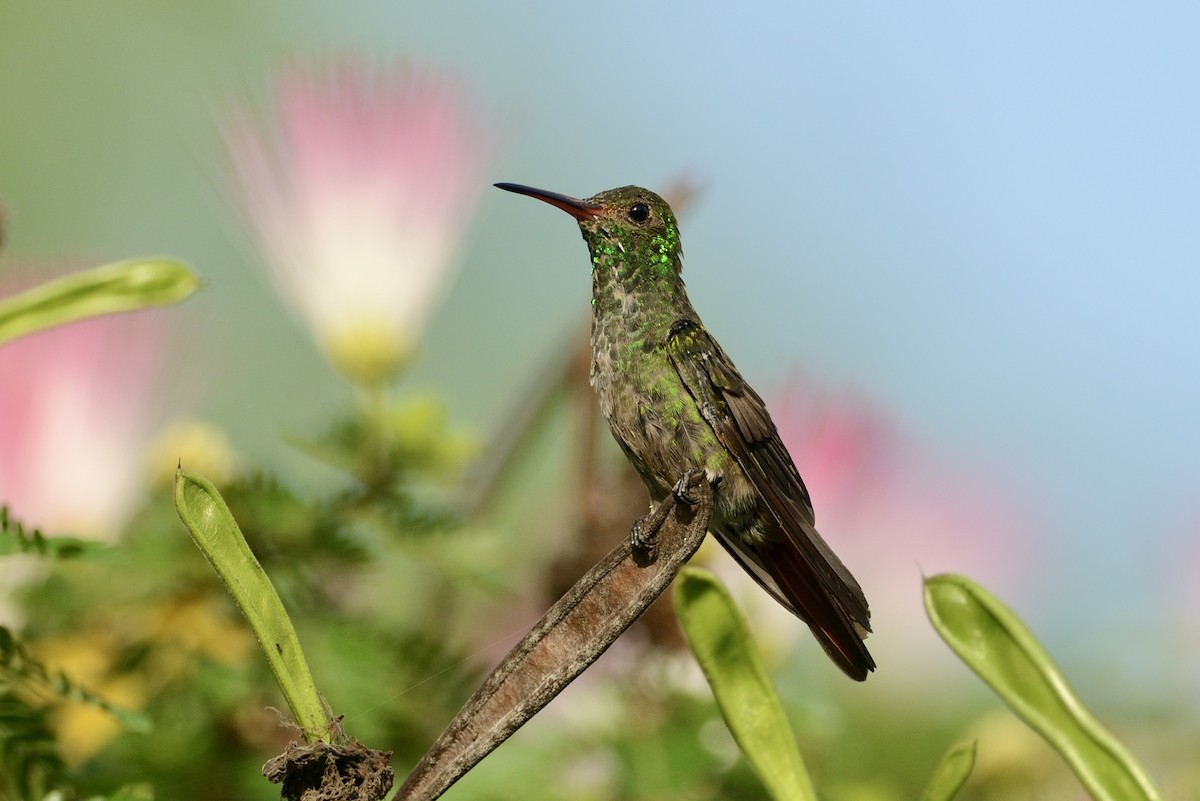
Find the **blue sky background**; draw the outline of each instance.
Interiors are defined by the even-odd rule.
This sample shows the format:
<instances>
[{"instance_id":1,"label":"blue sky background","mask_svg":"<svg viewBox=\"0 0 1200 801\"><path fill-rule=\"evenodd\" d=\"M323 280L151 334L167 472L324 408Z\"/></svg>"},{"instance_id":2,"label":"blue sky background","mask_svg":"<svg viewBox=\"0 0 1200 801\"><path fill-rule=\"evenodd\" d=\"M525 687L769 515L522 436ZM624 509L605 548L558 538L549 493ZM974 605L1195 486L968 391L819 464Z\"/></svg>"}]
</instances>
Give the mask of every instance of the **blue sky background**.
<instances>
[{"instance_id":1,"label":"blue sky background","mask_svg":"<svg viewBox=\"0 0 1200 801\"><path fill-rule=\"evenodd\" d=\"M355 53L431 64L460 76L500 129L494 177L581 195L632 182L660 188L685 173L705 190L685 220L686 275L694 303L747 376L763 390L798 372L831 387L850 387L889 410L913 439L1020 477L1012 504L1038 506L1054 604L1036 613L1084 654L1090 636L1116 627L1147 647L1160 647L1166 621L1157 620L1181 552L1197 560L1200 378L1197 367L1200 242L1200 6L1187 3L826 4L349 2L185 3L21 3L0 0L0 190L12 212L5 262L46 262L65 252L93 261L149 253L180 255L205 277L209 290L186 309L185 361L232 371L230 384L208 388L192 407L228 426L237 446L286 470L296 457L280 440L338 406L345 393L251 267L253 257L222 199L221 149L213 119L236 99L265 92L278 65ZM500 192L485 194L454 292L434 326L414 383L447 391L456 417L485 430L586 310L589 285L583 246L571 222Z\"/></svg>"}]
</instances>

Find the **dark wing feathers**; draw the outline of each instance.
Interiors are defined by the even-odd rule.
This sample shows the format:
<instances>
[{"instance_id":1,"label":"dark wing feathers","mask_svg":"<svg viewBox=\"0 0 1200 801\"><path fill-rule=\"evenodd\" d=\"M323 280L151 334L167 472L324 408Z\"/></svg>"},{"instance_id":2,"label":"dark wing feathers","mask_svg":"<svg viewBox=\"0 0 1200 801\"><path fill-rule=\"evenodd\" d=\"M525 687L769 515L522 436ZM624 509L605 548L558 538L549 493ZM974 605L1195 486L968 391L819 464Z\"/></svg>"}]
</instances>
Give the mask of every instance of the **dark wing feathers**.
<instances>
[{"instance_id":1,"label":"dark wing feathers","mask_svg":"<svg viewBox=\"0 0 1200 801\"><path fill-rule=\"evenodd\" d=\"M770 563L739 543L724 543L737 560L770 593L826 635L818 637L832 657L831 644L854 638L861 663L874 665L857 635L869 631L869 607L857 582L816 531L809 494L760 397L746 384L719 346L696 321L681 318L671 326L667 349L678 372L721 444L729 450L757 490L792 546L773 549ZM839 637L817 621L829 615L841 620L845 636ZM806 575L816 581L798 580ZM770 583L764 580L763 573L770 575Z\"/></svg>"}]
</instances>

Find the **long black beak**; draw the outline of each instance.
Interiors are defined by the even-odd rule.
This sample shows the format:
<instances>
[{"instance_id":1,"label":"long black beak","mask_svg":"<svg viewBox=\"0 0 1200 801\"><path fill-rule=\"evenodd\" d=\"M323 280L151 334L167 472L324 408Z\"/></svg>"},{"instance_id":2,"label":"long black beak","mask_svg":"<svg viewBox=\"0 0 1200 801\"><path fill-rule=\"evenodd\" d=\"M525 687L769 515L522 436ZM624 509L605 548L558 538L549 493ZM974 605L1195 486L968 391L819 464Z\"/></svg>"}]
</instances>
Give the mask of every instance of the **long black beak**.
<instances>
[{"instance_id":1,"label":"long black beak","mask_svg":"<svg viewBox=\"0 0 1200 801\"><path fill-rule=\"evenodd\" d=\"M513 183L496 183L495 186L503 190L533 197L561 209L580 221L594 218L600 215L603 209L600 205L587 202L570 196Z\"/></svg>"}]
</instances>

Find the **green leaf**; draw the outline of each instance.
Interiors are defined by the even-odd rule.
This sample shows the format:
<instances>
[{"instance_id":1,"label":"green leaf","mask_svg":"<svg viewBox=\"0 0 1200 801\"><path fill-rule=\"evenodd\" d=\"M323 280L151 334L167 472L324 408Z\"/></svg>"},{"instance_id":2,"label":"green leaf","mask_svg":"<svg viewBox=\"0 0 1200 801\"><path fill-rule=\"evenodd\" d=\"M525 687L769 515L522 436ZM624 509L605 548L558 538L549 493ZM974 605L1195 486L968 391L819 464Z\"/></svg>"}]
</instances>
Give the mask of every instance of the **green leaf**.
<instances>
[{"instance_id":1,"label":"green leaf","mask_svg":"<svg viewBox=\"0 0 1200 801\"><path fill-rule=\"evenodd\" d=\"M265 655L292 713L309 743L330 737L331 720L316 688L293 626L272 584L251 550L220 494L212 484L200 476L179 469L176 475L174 494L176 509L193 540L217 573L246 618Z\"/></svg>"},{"instance_id":2,"label":"green leaf","mask_svg":"<svg viewBox=\"0 0 1200 801\"><path fill-rule=\"evenodd\" d=\"M976 752L976 743L972 741L953 746L947 752L935 770L933 777L922 795L922 801L951 801L965 783L973 769Z\"/></svg>"},{"instance_id":3,"label":"green leaf","mask_svg":"<svg viewBox=\"0 0 1200 801\"><path fill-rule=\"evenodd\" d=\"M162 259L140 259L108 264L56 279L0 301L0 344L26 334L88 317L175 303L186 298L198 288L199 282L195 275L179 262Z\"/></svg>"},{"instance_id":4,"label":"green leaf","mask_svg":"<svg viewBox=\"0 0 1200 801\"><path fill-rule=\"evenodd\" d=\"M1099 801L1159 801L1160 796L1145 773L1120 743L1084 707L1046 651L1012 611L978 585L961 576L946 574L925 579L925 606L933 626L955 653L978 675L997 692L1016 714L1060 752L1091 796Z\"/></svg>"},{"instance_id":5,"label":"green leaf","mask_svg":"<svg viewBox=\"0 0 1200 801\"><path fill-rule=\"evenodd\" d=\"M678 574L673 593L677 613L692 650L706 677L729 729L775 801L815 801L816 796L805 768L792 730L748 629L727 590L716 576L699 568L685 567Z\"/></svg>"}]
</instances>

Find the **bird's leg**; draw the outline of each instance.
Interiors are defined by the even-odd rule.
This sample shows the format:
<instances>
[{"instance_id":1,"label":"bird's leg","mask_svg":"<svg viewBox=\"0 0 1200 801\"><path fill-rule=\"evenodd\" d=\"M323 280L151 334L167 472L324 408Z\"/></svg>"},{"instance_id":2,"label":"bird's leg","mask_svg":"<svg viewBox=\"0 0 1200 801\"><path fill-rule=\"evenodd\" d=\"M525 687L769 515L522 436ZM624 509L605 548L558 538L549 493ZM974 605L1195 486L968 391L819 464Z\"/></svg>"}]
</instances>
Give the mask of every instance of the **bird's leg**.
<instances>
[{"instance_id":1,"label":"bird's leg","mask_svg":"<svg viewBox=\"0 0 1200 801\"><path fill-rule=\"evenodd\" d=\"M670 495L652 506L649 513L637 519L631 528L630 535L630 543L634 552L652 562L657 543L658 533L675 505L681 503L691 506L696 503L688 491L706 478L705 471L699 468L693 468L683 475L672 489Z\"/></svg>"}]
</instances>

